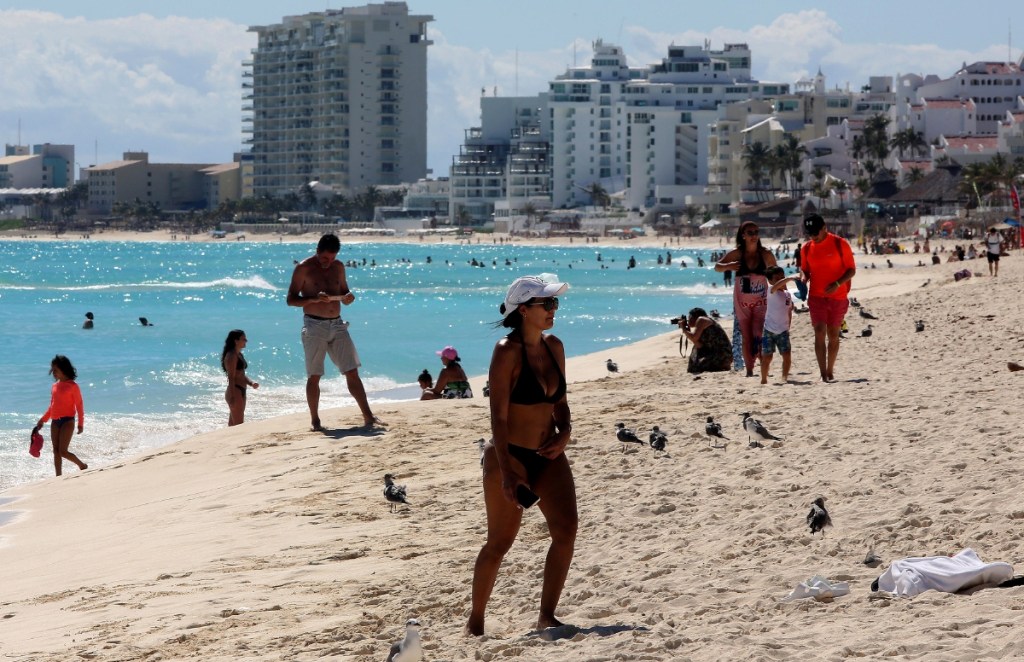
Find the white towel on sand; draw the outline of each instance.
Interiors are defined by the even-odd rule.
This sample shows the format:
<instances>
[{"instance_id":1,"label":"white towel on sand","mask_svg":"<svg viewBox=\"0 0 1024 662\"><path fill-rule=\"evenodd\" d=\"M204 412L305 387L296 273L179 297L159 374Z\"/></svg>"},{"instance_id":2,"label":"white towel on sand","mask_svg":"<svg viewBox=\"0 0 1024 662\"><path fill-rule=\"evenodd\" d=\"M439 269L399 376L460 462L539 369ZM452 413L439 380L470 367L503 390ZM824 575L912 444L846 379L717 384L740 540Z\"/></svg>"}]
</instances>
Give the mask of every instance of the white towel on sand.
<instances>
[{"instance_id":1,"label":"white towel on sand","mask_svg":"<svg viewBox=\"0 0 1024 662\"><path fill-rule=\"evenodd\" d=\"M799 583L790 594L780 601L787 602L798 599L811 598L821 601L848 594L849 590L848 582L828 580L820 576L816 575L806 581Z\"/></svg>"},{"instance_id":2,"label":"white towel on sand","mask_svg":"<svg viewBox=\"0 0 1024 662\"><path fill-rule=\"evenodd\" d=\"M972 587L987 584L998 584L1013 577L1013 569L1011 565L1001 562L984 564L973 549L968 548L953 556L941 556L908 558L894 561L886 571L878 578L878 590L894 593L901 597L912 597L930 589L953 593Z\"/></svg>"}]
</instances>

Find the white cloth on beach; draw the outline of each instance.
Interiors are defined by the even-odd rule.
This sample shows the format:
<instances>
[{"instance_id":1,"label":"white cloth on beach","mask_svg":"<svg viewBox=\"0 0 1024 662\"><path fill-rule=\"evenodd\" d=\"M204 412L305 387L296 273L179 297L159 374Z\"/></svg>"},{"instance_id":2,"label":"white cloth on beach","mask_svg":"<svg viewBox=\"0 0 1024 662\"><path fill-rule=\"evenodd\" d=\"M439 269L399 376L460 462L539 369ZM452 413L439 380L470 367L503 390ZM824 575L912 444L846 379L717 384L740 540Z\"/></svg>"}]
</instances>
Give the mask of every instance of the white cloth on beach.
<instances>
[{"instance_id":1,"label":"white cloth on beach","mask_svg":"<svg viewBox=\"0 0 1024 662\"><path fill-rule=\"evenodd\" d=\"M806 581L798 584L788 596L782 598L781 602L788 602L798 599L811 598L820 601L848 594L849 590L848 582L828 580L818 575L816 575Z\"/></svg>"},{"instance_id":2,"label":"white cloth on beach","mask_svg":"<svg viewBox=\"0 0 1024 662\"><path fill-rule=\"evenodd\" d=\"M893 593L900 597L912 597L930 589L952 593L984 584L998 584L1013 577L1013 567L1005 562L984 563L973 549L968 548L953 556L914 557L894 561L890 566L878 579L878 590Z\"/></svg>"}]
</instances>

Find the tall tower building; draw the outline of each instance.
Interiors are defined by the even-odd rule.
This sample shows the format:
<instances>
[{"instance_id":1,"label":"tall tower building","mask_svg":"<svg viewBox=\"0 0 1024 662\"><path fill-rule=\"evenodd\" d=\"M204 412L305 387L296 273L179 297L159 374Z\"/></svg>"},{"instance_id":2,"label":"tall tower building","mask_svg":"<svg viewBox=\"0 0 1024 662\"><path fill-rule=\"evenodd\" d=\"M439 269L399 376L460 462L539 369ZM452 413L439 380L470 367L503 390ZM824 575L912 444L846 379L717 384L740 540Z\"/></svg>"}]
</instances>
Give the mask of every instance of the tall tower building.
<instances>
[{"instance_id":1,"label":"tall tower building","mask_svg":"<svg viewBox=\"0 0 1024 662\"><path fill-rule=\"evenodd\" d=\"M307 182L318 181L344 193L355 193L371 186L417 181L427 174L427 46L426 24L434 19L428 15L410 15L405 2L387 2L285 17L280 24L249 27L259 38L243 76L244 109L253 163L253 193L277 195L296 191Z\"/></svg>"}]
</instances>

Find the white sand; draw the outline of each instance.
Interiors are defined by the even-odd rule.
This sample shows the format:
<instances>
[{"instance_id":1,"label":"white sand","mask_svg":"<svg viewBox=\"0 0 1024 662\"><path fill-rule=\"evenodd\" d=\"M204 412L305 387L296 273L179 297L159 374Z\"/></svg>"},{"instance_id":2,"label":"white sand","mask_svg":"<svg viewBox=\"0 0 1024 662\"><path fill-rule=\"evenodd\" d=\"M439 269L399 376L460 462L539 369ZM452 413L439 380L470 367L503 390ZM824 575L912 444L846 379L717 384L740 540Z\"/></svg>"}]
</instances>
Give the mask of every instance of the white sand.
<instances>
[{"instance_id":1,"label":"white sand","mask_svg":"<svg viewBox=\"0 0 1024 662\"><path fill-rule=\"evenodd\" d=\"M308 432L305 413L212 432L121 463L0 493L0 521L16 512L0 532L0 658L42 660L283 660L382 660L411 615L421 620L426 660L839 660L853 657L926 660L1019 659L1024 647L1018 633L1024 588L982 590L966 596L930 592L906 601L869 593L869 583L887 567L867 568L861 562L870 544L883 560L976 549L983 559L1021 564L1024 505L1018 494L1022 373L1009 373L1005 362L1024 359L1024 320L1020 292L1024 268L1017 253L1003 259L1001 276L954 283L950 274L965 266L987 274L985 262L885 269L885 259L857 256L858 266L873 261L883 268L859 272L852 292L878 316L872 337L844 339L833 385L819 384L807 316L794 316L794 383L764 385L735 373L687 376L673 332L626 348L571 360L568 369L575 438L569 449L580 503L580 537L558 616L571 625L549 640L534 634L547 532L540 513L532 510L497 579L483 639L463 637L472 565L485 534L476 439L489 435L488 400L416 402L378 407L391 428L379 435L360 432L355 409L329 410L323 422L338 429L327 436ZM851 594L829 603L778 603L796 584L816 574L850 582ZM621 450L612 431L617 420L645 434L654 423L669 433L668 451ZM778 448L749 449L738 422L747 410L787 440ZM812 498L825 494L836 526L813 539L803 521ZM411 507L391 515L381 493L386 471L408 486ZM709 413L720 420L734 441L725 451L709 449L701 430ZM624 372L609 376L603 366L611 356ZM897 265L916 265L917 255L895 257ZM851 310L853 337L865 325Z\"/></svg>"}]
</instances>

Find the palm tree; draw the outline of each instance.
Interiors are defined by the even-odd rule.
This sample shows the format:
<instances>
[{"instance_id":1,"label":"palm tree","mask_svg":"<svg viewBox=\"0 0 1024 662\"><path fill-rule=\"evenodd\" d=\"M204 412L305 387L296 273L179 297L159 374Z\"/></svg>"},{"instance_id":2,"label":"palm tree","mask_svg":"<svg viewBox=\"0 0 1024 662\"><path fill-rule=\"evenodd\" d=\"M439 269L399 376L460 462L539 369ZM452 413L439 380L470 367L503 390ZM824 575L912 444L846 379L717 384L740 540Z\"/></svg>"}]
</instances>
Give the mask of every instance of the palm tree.
<instances>
[{"instance_id":1,"label":"palm tree","mask_svg":"<svg viewBox=\"0 0 1024 662\"><path fill-rule=\"evenodd\" d=\"M528 201L522 206L521 211L526 217L526 221L525 228L528 229L532 226L533 217L537 212L537 208L533 203Z\"/></svg>"},{"instance_id":2,"label":"palm tree","mask_svg":"<svg viewBox=\"0 0 1024 662\"><path fill-rule=\"evenodd\" d=\"M844 208L844 198L849 189L848 184L843 179L838 179L833 182L831 187L838 195L840 199L840 209Z\"/></svg>"},{"instance_id":3,"label":"palm tree","mask_svg":"<svg viewBox=\"0 0 1024 662\"><path fill-rule=\"evenodd\" d=\"M925 177L922 169L917 167L913 167L904 175L904 186L909 186L919 181Z\"/></svg>"},{"instance_id":4,"label":"palm tree","mask_svg":"<svg viewBox=\"0 0 1024 662\"><path fill-rule=\"evenodd\" d=\"M763 187L764 172L768 165L770 150L765 144L759 141L755 141L744 146L743 153L743 157L744 166L751 180L751 187L756 191L761 191ZM760 193L756 196L760 199Z\"/></svg>"}]
</instances>

